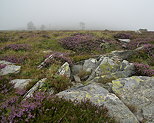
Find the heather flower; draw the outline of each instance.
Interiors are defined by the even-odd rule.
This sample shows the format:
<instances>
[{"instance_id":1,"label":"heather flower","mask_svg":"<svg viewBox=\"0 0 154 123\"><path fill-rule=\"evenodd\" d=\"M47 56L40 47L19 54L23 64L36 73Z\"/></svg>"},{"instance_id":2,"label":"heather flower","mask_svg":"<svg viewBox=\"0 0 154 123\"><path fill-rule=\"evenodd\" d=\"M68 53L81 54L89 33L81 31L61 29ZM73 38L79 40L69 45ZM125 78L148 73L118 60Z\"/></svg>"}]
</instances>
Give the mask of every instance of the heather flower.
<instances>
[{"instance_id":1,"label":"heather flower","mask_svg":"<svg viewBox=\"0 0 154 123\"><path fill-rule=\"evenodd\" d=\"M23 96L26 92L26 90L24 89L19 89L19 88L15 90L15 93L21 96Z\"/></svg>"},{"instance_id":2,"label":"heather flower","mask_svg":"<svg viewBox=\"0 0 154 123\"><path fill-rule=\"evenodd\" d=\"M2 56L1 55L0 60L3 60L14 63L19 63L17 64L22 63L28 58L26 56Z\"/></svg>"},{"instance_id":3,"label":"heather flower","mask_svg":"<svg viewBox=\"0 0 154 123\"><path fill-rule=\"evenodd\" d=\"M2 109L6 109L6 108L11 106L17 102L18 100L18 96L14 96L12 97L11 97L8 99L3 103L2 104L0 108Z\"/></svg>"},{"instance_id":4,"label":"heather flower","mask_svg":"<svg viewBox=\"0 0 154 123\"><path fill-rule=\"evenodd\" d=\"M142 46L150 43L154 41L154 37L152 38L148 37L147 39L147 37L143 37L143 38L140 37L132 40L130 40L132 41L127 44L127 49L131 50Z\"/></svg>"},{"instance_id":5,"label":"heather flower","mask_svg":"<svg viewBox=\"0 0 154 123\"><path fill-rule=\"evenodd\" d=\"M6 65L4 64L0 64L0 70L6 67Z\"/></svg>"},{"instance_id":6,"label":"heather flower","mask_svg":"<svg viewBox=\"0 0 154 123\"><path fill-rule=\"evenodd\" d=\"M132 36L129 34L121 33L119 33L113 36L115 37L113 38L118 39L131 39Z\"/></svg>"},{"instance_id":7,"label":"heather flower","mask_svg":"<svg viewBox=\"0 0 154 123\"><path fill-rule=\"evenodd\" d=\"M148 53L149 56L152 56L154 53L154 45L152 44L145 44L144 47L145 52Z\"/></svg>"},{"instance_id":8,"label":"heather flower","mask_svg":"<svg viewBox=\"0 0 154 123\"><path fill-rule=\"evenodd\" d=\"M4 77L0 76L0 92L1 94L5 94L12 90L13 88L13 84L9 83L10 79L11 78L7 78L7 79Z\"/></svg>"},{"instance_id":9,"label":"heather flower","mask_svg":"<svg viewBox=\"0 0 154 123\"><path fill-rule=\"evenodd\" d=\"M134 63L134 64L136 75L147 76L153 76L154 74L154 69L150 69L150 66L148 65L143 64L139 63Z\"/></svg>"},{"instance_id":10,"label":"heather flower","mask_svg":"<svg viewBox=\"0 0 154 123\"><path fill-rule=\"evenodd\" d=\"M33 97L36 101L42 102L46 97L45 93L43 92L36 92Z\"/></svg>"},{"instance_id":11,"label":"heather flower","mask_svg":"<svg viewBox=\"0 0 154 123\"><path fill-rule=\"evenodd\" d=\"M75 51L76 52L80 52L78 53L85 52L90 52L94 50L101 50L100 44L104 41L102 40L98 40L93 36L89 34L76 34L73 36L64 38L60 40L59 41L59 42L64 48Z\"/></svg>"},{"instance_id":12,"label":"heather flower","mask_svg":"<svg viewBox=\"0 0 154 123\"><path fill-rule=\"evenodd\" d=\"M17 51L22 50L29 50L30 49L30 45L26 44L11 44L7 45L4 49L8 49Z\"/></svg>"},{"instance_id":13,"label":"heather flower","mask_svg":"<svg viewBox=\"0 0 154 123\"><path fill-rule=\"evenodd\" d=\"M46 55L45 58L48 58L51 54L53 57L53 59L49 59L46 61L45 62L46 66L50 65L50 64L58 61L63 62L61 63L68 62L70 64L72 64L72 61L69 57L67 53L55 52L54 53Z\"/></svg>"},{"instance_id":14,"label":"heather flower","mask_svg":"<svg viewBox=\"0 0 154 123\"><path fill-rule=\"evenodd\" d=\"M4 114L1 117L2 120L2 117L9 122L16 122L16 121L18 122L22 120L24 120L28 122L30 120L34 118L35 118L36 113L35 115L34 111L40 108L42 104L42 102L45 98L46 100L47 95L46 94L42 92L37 92L39 93L35 93L34 96L26 100L21 100L23 101L19 102L19 97L17 96L12 97L7 100L1 105L0 109L4 111L5 109L5 111L10 110L9 114L8 116Z\"/></svg>"}]
</instances>

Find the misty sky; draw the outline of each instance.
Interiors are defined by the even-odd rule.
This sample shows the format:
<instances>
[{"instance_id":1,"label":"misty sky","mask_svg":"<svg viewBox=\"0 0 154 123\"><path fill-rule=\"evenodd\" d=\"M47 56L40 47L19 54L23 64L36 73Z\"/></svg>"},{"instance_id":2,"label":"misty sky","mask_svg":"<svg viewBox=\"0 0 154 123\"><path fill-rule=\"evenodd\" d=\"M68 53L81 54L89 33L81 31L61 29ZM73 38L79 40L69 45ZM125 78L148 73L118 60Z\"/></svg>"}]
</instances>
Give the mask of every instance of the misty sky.
<instances>
[{"instance_id":1,"label":"misty sky","mask_svg":"<svg viewBox=\"0 0 154 123\"><path fill-rule=\"evenodd\" d=\"M52 28L62 29L80 29L79 22L86 22L86 29L102 29L125 30L136 30L140 28L146 28L149 30L154 30L154 0L0 0L0 30L11 29L19 29L26 28L27 22L32 21L37 27L43 24Z\"/></svg>"}]
</instances>

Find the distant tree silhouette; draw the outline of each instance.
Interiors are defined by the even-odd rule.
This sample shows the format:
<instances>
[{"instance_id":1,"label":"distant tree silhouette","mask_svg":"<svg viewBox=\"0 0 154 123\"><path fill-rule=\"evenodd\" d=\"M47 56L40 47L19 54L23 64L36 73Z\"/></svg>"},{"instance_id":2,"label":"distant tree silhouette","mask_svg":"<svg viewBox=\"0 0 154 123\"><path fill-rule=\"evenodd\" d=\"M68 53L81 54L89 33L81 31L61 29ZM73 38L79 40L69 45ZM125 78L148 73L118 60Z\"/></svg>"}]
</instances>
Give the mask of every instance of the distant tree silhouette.
<instances>
[{"instance_id":1,"label":"distant tree silhouette","mask_svg":"<svg viewBox=\"0 0 154 123\"><path fill-rule=\"evenodd\" d=\"M33 22L31 21L27 23L27 30L35 30L36 29Z\"/></svg>"},{"instance_id":2,"label":"distant tree silhouette","mask_svg":"<svg viewBox=\"0 0 154 123\"><path fill-rule=\"evenodd\" d=\"M82 30L85 30L85 23L84 22L80 22L80 26Z\"/></svg>"}]
</instances>

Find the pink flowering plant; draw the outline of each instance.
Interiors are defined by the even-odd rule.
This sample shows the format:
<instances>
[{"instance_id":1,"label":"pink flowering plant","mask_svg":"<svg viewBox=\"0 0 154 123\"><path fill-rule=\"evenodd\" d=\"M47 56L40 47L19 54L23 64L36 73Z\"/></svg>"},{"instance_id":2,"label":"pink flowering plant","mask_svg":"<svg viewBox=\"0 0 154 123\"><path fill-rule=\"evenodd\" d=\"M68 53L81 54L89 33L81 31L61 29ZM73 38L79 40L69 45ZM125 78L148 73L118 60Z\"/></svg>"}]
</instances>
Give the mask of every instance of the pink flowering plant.
<instances>
[{"instance_id":1,"label":"pink flowering plant","mask_svg":"<svg viewBox=\"0 0 154 123\"><path fill-rule=\"evenodd\" d=\"M91 52L95 50L101 50L100 44L102 43L102 40L96 40L97 38L92 35L88 34L75 34L75 35L68 37L60 39L59 42L63 47L67 49L72 50L79 53L86 52Z\"/></svg>"},{"instance_id":2,"label":"pink flowering plant","mask_svg":"<svg viewBox=\"0 0 154 123\"><path fill-rule=\"evenodd\" d=\"M10 44L6 46L2 49L8 50L6 49L17 51L23 51L24 50L25 51L30 49L32 47L30 45L26 44Z\"/></svg>"},{"instance_id":3,"label":"pink flowering plant","mask_svg":"<svg viewBox=\"0 0 154 123\"><path fill-rule=\"evenodd\" d=\"M135 72L136 75L147 76L153 76L154 74L154 69L150 69L150 66L145 64L139 63L134 63L135 69L136 74Z\"/></svg>"}]
</instances>

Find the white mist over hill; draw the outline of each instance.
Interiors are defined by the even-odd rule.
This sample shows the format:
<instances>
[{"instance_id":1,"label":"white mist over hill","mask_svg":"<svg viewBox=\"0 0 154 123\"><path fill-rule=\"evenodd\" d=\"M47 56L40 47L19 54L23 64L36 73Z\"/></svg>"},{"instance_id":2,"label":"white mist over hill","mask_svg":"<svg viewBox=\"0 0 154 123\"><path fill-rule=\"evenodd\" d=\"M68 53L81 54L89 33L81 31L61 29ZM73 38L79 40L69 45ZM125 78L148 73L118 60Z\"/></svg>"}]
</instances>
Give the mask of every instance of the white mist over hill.
<instances>
[{"instance_id":1,"label":"white mist over hill","mask_svg":"<svg viewBox=\"0 0 154 123\"><path fill-rule=\"evenodd\" d=\"M41 28L41 25L45 25L46 30L47 29L81 29L80 22L85 22L85 29L90 29L99 30L103 29L124 30L136 30L140 28L146 28L149 30L154 30L154 1L152 0L0 0L0 30L19 29L27 29L27 23L31 21L33 22L37 29Z\"/></svg>"}]
</instances>

